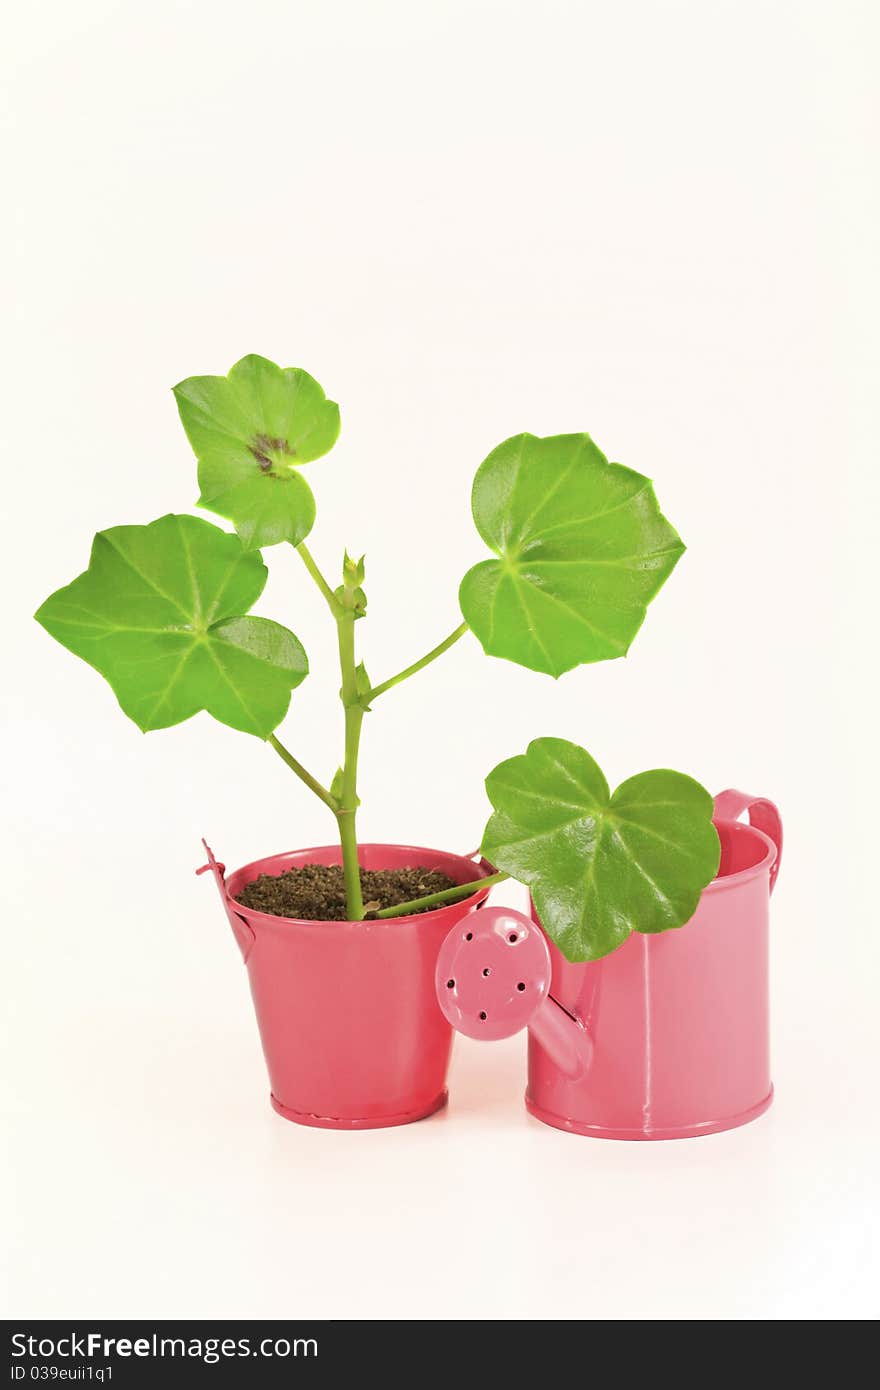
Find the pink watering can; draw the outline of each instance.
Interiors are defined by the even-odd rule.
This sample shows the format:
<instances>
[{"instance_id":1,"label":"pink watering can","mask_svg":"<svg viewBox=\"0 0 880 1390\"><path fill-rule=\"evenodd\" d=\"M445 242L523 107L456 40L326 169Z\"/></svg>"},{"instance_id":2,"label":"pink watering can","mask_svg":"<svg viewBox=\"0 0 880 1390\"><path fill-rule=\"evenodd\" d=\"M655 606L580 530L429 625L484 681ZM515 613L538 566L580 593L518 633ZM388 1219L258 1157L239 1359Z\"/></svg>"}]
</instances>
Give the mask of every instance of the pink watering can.
<instances>
[{"instance_id":1,"label":"pink watering can","mask_svg":"<svg viewBox=\"0 0 880 1390\"><path fill-rule=\"evenodd\" d=\"M496 1041L529 1027L527 1109L542 1122L573 1133L615 1139L672 1139L708 1134L745 1124L764 1112L772 1100L769 1053L768 962L769 899L778 874L782 845L782 825L775 804L729 789L715 798L715 822L721 844L719 873L702 894L696 913L684 927L655 935L633 934L610 955L588 964L570 964L546 938L533 911L531 919L509 908L489 907L455 925L440 949L435 980L439 1005L453 1026L470 1037ZM747 810L749 825L737 820Z\"/></svg>"}]
</instances>

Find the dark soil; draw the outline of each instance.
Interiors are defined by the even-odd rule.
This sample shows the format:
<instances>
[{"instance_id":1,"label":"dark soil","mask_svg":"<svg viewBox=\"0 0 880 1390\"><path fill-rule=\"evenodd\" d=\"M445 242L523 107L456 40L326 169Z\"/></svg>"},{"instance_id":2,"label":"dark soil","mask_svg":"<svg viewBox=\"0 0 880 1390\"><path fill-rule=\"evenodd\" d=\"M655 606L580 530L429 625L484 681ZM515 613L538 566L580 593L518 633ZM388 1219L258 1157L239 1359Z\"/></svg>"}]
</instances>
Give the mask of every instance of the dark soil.
<instances>
[{"instance_id":1,"label":"dark soil","mask_svg":"<svg viewBox=\"0 0 880 1390\"><path fill-rule=\"evenodd\" d=\"M261 875L246 886L235 899L244 906L273 915L303 920L346 921L347 916L343 872L341 867L308 864L298 868L293 868L278 876ZM456 882L443 872L415 867L377 871L361 870L360 881L367 914L454 887ZM416 910L422 912L433 910L428 907Z\"/></svg>"}]
</instances>

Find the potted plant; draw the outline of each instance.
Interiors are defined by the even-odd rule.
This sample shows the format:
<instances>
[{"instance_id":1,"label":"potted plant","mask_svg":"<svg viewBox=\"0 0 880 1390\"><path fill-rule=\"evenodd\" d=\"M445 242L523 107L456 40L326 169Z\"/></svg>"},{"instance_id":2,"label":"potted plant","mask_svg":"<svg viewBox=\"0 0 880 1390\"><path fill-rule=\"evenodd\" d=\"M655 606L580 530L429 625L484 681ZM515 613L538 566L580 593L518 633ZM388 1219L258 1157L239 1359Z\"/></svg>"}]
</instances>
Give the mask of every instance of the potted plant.
<instances>
[{"instance_id":1,"label":"potted plant","mask_svg":"<svg viewBox=\"0 0 880 1390\"><path fill-rule=\"evenodd\" d=\"M123 711L145 732L172 726L205 709L218 721L267 743L335 821L336 843L256 861L228 877L209 850L209 860L249 973L277 1111L303 1123L352 1128L401 1123L427 1114L444 1102L451 1031L434 998L434 970L441 943L453 924L482 904L492 884L510 876L528 886L546 934L570 962L594 960L613 950L634 931L654 933L685 924L719 864L710 793L689 777L667 769L640 773L612 792L587 751L561 739L542 738L489 773L486 784L492 807L479 862L403 844L358 844L358 755L364 723L391 689L415 676L472 632L488 654L557 677L581 664L625 656L653 598L685 549L644 476L605 458L587 434L510 437L477 469L472 496L473 521L489 553L464 575L459 593L462 620L435 646L389 677L373 681L358 653L358 635L367 611L364 559L344 554L339 577L327 578L306 544L317 509L302 467L329 452L339 435L339 410L309 374L250 354L223 376L190 377L174 389L180 417L198 462L199 506L233 523L234 533L194 516L171 514L145 525L116 526L95 536L87 571L48 598L35 616L49 633L106 677ZM342 764L330 780L321 781L275 733L309 667L301 642L287 627L251 612L267 578L263 549L292 544L326 605L338 637L344 733Z\"/></svg>"}]
</instances>

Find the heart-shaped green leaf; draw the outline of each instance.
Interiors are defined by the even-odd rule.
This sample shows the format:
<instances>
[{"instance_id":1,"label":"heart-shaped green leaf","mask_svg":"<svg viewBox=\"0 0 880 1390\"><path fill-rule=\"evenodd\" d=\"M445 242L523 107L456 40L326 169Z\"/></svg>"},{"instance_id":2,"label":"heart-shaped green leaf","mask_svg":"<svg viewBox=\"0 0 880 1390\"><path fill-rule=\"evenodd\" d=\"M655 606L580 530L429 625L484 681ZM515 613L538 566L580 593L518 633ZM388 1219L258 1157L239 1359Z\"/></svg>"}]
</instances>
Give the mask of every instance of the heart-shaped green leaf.
<instances>
[{"instance_id":1,"label":"heart-shaped green leaf","mask_svg":"<svg viewBox=\"0 0 880 1390\"><path fill-rule=\"evenodd\" d=\"M298 639L288 629L262 617L244 616L263 590L267 571L258 552L244 550L238 538L199 518L169 515L144 526L119 526L95 535L88 570L47 599L35 616L52 636L99 671L110 683L124 712L144 731L172 726L204 709L229 726L264 738L284 719L292 690L308 673L307 657Z\"/></svg>"},{"instance_id":2,"label":"heart-shaped green leaf","mask_svg":"<svg viewBox=\"0 0 880 1390\"><path fill-rule=\"evenodd\" d=\"M226 376L191 377L173 388L181 420L197 458L201 493L197 504L232 521L244 545L250 549L287 540L296 546L307 536L315 520L315 500L298 467L329 452L339 435L339 406L328 400L319 384L303 369L282 367L254 353L238 361Z\"/></svg>"},{"instance_id":3,"label":"heart-shaped green leaf","mask_svg":"<svg viewBox=\"0 0 880 1390\"><path fill-rule=\"evenodd\" d=\"M494 812L487 825L481 849L488 860L530 888L543 927L570 961L588 961L609 954L634 931L653 933L683 925L694 914L701 892L717 872L720 853L710 794L692 778L671 770L651 770L627 780L611 795L604 775L590 755L579 746L563 739L543 738L531 742L526 753L498 764L485 781Z\"/></svg>"},{"instance_id":4,"label":"heart-shaped green leaf","mask_svg":"<svg viewBox=\"0 0 880 1390\"><path fill-rule=\"evenodd\" d=\"M462 614L488 653L557 677L578 664L624 656L643 621L647 607L685 549L677 533L660 512L650 479L606 459L586 433L542 438L523 433L504 442L490 454L477 471L472 492L473 517L481 537L499 558L478 563L466 574L459 590Z\"/></svg>"}]
</instances>

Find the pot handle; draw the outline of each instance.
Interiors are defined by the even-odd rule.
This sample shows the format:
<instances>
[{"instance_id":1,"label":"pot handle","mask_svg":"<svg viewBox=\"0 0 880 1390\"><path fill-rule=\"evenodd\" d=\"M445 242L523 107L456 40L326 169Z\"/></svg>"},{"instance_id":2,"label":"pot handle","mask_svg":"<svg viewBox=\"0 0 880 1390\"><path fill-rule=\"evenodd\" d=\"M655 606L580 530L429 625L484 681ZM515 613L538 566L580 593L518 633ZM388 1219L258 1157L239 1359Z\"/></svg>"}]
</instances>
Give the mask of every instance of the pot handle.
<instances>
[{"instance_id":1,"label":"pot handle","mask_svg":"<svg viewBox=\"0 0 880 1390\"><path fill-rule=\"evenodd\" d=\"M735 789L727 789L714 797L714 817L720 820L738 820L743 813L747 811L750 825L767 835L776 847L776 857L771 869L769 887L772 894L776 882L781 861L783 845L783 831L780 813L776 805L768 799L755 797Z\"/></svg>"},{"instance_id":2,"label":"pot handle","mask_svg":"<svg viewBox=\"0 0 880 1390\"><path fill-rule=\"evenodd\" d=\"M244 962L247 961L256 938L253 930L244 918L234 910L230 901L225 881L225 864L216 859L211 849L203 837L202 842L208 857L208 862L197 869L195 874L200 875L208 871L212 872L231 927Z\"/></svg>"}]
</instances>

